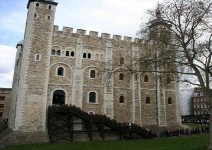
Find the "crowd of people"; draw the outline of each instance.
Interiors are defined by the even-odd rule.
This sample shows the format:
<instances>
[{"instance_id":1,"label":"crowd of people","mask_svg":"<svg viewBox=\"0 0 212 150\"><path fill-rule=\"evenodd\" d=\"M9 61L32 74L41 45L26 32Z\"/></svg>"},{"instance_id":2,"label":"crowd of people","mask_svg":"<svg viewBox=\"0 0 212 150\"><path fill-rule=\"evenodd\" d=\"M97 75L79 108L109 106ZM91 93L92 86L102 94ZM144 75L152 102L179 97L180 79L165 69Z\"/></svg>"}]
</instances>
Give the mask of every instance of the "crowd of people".
<instances>
[{"instance_id":1,"label":"crowd of people","mask_svg":"<svg viewBox=\"0 0 212 150\"><path fill-rule=\"evenodd\" d=\"M191 135L195 135L203 133L209 133L209 127L202 127L200 128L186 129L170 130L165 131L160 133L158 136L161 138L171 137L176 136L184 136Z\"/></svg>"}]
</instances>

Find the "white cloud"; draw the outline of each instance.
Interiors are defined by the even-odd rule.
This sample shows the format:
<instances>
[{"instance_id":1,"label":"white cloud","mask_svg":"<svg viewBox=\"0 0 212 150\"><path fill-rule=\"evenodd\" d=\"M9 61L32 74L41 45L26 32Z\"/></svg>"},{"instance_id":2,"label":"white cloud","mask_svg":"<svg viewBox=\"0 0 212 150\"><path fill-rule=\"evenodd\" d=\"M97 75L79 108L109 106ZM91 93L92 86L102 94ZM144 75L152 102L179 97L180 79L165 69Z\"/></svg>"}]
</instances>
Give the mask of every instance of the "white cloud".
<instances>
[{"instance_id":1,"label":"white cloud","mask_svg":"<svg viewBox=\"0 0 212 150\"><path fill-rule=\"evenodd\" d=\"M67 0L62 0L64 1L59 1L59 5L57 6L56 19L55 24L62 26L68 26L76 28L82 28L88 30L95 30L99 32L106 32L110 34L119 34L123 36L131 36L135 37L137 31L138 31L141 20L142 17L146 18L146 11L156 5L158 1L163 1L161 0L148 0L150 1L142 0L100 0L102 1L96 0L89 0L89 2L80 0L74 4L82 3L74 7L71 1ZM93 29L89 28L91 27L96 27Z\"/></svg>"},{"instance_id":2,"label":"white cloud","mask_svg":"<svg viewBox=\"0 0 212 150\"><path fill-rule=\"evenodd\" d=\"M14 67L16 51L16 48L9 46L4 45L0 45L0 87L11 87L12 85L12 80Z\"/></svg>"}]
</instances>

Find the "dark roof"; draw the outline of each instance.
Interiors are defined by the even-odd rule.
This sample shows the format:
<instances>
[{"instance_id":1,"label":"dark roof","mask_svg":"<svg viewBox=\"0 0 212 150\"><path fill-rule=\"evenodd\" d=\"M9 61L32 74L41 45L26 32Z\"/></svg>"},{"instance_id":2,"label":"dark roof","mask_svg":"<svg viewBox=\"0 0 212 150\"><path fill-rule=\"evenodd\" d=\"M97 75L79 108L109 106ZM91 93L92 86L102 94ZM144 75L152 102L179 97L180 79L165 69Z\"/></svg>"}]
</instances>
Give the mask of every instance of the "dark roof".
<instances>
[{"instance_id":1,"label":"dark roof","mask_svg":"<svg viewBox=\"0 0 212 150\"><path fill-rule=\"evenodd\" d=\"M57 7L58 3L56 2L53 1L55 0L29 0L28 3L27 7L28 9L31 2L36 2L34 1L38 2L47 3L47 4L56 5Z\"/></svg>"}]
</instances>

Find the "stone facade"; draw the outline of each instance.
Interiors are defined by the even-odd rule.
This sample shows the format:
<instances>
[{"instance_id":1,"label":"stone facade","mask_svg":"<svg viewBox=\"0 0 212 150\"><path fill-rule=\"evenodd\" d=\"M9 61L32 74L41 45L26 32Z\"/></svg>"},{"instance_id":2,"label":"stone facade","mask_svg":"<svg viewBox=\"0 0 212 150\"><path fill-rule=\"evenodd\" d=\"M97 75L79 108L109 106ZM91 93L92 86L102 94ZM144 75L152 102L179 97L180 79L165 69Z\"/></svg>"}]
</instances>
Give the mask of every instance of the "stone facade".
<instances>
[{"instance_id":1,"label":"stone facade","mask_svg":"<svg viewBox=\"0 0 212 150\"><path fill-rule=\"evenodd\" d=\"M12 89L10 88L0 88L0 122L5 123L7 123L9 116L10 107L11 97Z\"/></svg>"},{"instance_id":2,"label":"stone facade","mask_svg":"<svg viewBox=\"0 0 212 150\"><path fill-rule=\"evenodd\" d=\"M147 52L144 47L144 43L137 39L133 41L131 37L122 37L114 34L112 39L110 34L104 33L99 38L98 32L92 31L87 35L85 30L79 29L74 34L72 28L65 27L60 32L58 26L54 25L54 19L57 3L53 1L41 0L29 0L27 21L24 41L18 43L17 48L16 65L13 83L13 93L9 125L13 130L25 132L46 132L46 118L47 106L55 104L71 104L79 107L88 112L104 114L120 122L131 122L136 123L142 126L154 125L165 126L180 124L180 118L177 82L173 81L167 82L167 78L174 78L174 75L164 75L161 79L157 73L143 72L139 65L133 65L140 55Z\"/></svg>"}]
</instances>

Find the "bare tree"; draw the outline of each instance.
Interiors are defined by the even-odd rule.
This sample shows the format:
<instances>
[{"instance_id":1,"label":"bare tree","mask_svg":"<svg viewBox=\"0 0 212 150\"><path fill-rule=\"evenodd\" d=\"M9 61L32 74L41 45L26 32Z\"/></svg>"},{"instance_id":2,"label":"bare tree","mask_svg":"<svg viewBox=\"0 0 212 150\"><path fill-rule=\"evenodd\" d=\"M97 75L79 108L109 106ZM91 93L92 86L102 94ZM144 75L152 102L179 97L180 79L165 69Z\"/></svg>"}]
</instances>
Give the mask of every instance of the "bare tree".
<instances>
[{"instance_id":1,"label":"bare tree","mask_svg":"<svg viewBox=\"0 0 212 150\"><path fill-rule=\"evenodd\" d=\"M138 33L141 37L147 40L153 41L154 45L160 45L156 48L159 50L152 55L144 56L140 58L139 63L144 64L148 63L157 64L156 67L160 68L158 71L165 71L175 73L179 80L186 83L201 87L210 106L210 113L212 114L212 90L211 92L212 80L212 13L212 0L172 0L161 3L153 10L149 10L150 19L157 18L149 22L151 24L146 24L146 27L142 26ZM210 121L210 133L209 144L208 149L212 150L212 116L211 114ZM149 27L155 26L150 31ZM166 66L165 70L160 66Z\"/></svg>"}]
</instances>

